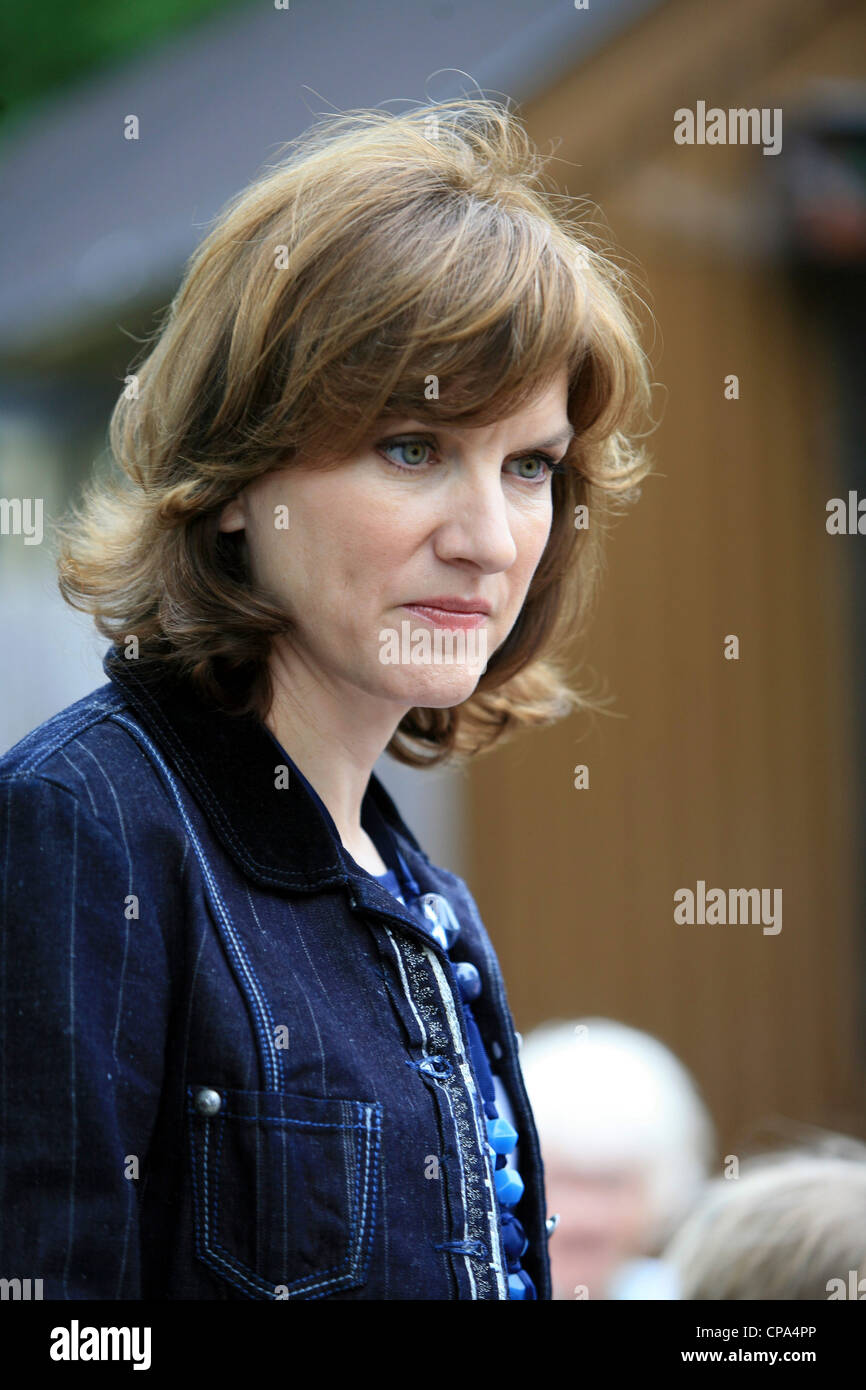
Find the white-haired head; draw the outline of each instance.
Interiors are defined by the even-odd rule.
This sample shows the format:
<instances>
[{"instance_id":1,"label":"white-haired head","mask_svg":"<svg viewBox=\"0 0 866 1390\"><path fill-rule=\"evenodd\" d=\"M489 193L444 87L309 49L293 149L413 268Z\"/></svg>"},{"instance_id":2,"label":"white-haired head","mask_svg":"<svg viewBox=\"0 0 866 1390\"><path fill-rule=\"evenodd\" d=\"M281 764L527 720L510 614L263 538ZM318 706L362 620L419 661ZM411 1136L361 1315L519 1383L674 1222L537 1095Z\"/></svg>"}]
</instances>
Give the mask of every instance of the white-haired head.
<instances>
[{"instance_id":1,"label":"white-haired head","mask_svg":"<svg viewBox=\"0 0 866 1390\"><path fill-rule=\"evenodd\" d=\"M715 1136L709 1113L685 1067L664 1044L644 1032L604 1018L586 1018L570 1022L559 1020L542 1024L526 1037L519 1058L539 1134L543 1154L556 1151L560 1159L579 1169L629 1168L640 1171L646 1183L650 1208L649 1249L665 1240L701 1194L714 1159Z\"/></svg>"}]
</instances>

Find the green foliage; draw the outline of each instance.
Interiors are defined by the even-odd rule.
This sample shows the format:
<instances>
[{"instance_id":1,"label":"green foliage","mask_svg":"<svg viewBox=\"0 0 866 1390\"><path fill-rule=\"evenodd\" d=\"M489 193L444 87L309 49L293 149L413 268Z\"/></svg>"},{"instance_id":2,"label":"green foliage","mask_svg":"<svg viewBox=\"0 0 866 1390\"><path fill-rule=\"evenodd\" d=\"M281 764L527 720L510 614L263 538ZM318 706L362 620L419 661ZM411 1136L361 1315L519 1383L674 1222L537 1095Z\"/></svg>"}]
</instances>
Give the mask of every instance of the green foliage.
<instances>
[{"instance_id":1,"label":"green foliage","mask_svg":"<svg viewBox=\"0 0 866 1390\"><path fill-rule=\"evenodd\" d=\"M45 99L85 82L96 73L170 42L216 13L239 6L239 0L133 0L133 4L117 0L8 0L0 6L0 135L6 135L29 118Z\"/></svg>"}]
</instances>

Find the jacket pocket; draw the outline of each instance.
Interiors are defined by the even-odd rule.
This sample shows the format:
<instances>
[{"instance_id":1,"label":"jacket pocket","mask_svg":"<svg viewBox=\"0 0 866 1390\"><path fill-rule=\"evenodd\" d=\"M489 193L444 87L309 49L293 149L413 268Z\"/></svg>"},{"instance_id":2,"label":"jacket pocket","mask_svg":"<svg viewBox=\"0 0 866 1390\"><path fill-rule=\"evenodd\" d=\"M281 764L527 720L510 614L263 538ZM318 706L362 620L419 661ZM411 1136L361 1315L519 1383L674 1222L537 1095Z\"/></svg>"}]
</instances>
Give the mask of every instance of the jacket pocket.
<instances>
[{"instance_id":1,"label":"jacket pocket","mask_svg":"<svg viewBox=\"0 0 866 1390\"><path fill-rule=\"evenodd\" d=\"M376 1223L382 1108L381 1103L193 1086L187 1089L187 1122L191 1146L197 1255L243 1297L255 1299L316 1299L364 1284Z\"/></svg>"}]
</instances>

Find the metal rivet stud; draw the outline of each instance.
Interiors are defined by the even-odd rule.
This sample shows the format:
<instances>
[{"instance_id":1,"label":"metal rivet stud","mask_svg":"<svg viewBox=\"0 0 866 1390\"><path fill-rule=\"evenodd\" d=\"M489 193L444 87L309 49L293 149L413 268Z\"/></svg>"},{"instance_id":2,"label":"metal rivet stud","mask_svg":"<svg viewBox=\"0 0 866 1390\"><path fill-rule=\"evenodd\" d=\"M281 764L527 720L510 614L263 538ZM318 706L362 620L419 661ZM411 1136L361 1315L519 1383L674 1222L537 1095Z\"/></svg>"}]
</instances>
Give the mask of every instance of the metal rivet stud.
<instances>
[{"instance_id":1,"label":"metal rivet stud","mask_svg":"<svg viewBox=\"0 0 866 1390\"><path fill-rule=\"evenodd\" d=\"M201 1088L195 1096L195 1108L201 1115L212 1116L218 1113L222 1104L222 1099L219 1093L209 1088Z\"/></svg>"}]
</instances>

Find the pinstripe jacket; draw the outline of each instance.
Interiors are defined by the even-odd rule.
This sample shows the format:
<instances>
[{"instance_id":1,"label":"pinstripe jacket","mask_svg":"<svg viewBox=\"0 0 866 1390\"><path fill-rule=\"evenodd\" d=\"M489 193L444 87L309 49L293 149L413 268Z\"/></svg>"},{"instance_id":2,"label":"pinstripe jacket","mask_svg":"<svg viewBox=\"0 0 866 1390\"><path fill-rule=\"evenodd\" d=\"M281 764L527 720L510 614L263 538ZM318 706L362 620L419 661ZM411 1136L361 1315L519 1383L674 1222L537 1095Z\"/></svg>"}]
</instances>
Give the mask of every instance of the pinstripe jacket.
<instances>
[{"instance_id":1,"label":"pinstripe jacket","mask_svg":"<svg viewBox=\"0 0 866 1390\"><path fill-rule=\"evenodd\" d=\"M447 954L343 847L333 822L263 722L206 708L190 687L163 674L148 683L111 647L103 663L108 682L36 729L0 759L2 853L2 1234L0 1279L42 1279L46 1299L506 1299L508 1292L492 1166L476 1103L478 1090L457 983ZM542 1164L500 969L474 900L462 880L428 861L375 774L365 795L387 820L422 891L447 895L461 924L461 955L479 969L484 988L472 1010L515 1112L525 1190L516 1212L531 1244L522 1261L542 1300L551 1298Z\"/></svg>"}]
</instances>

